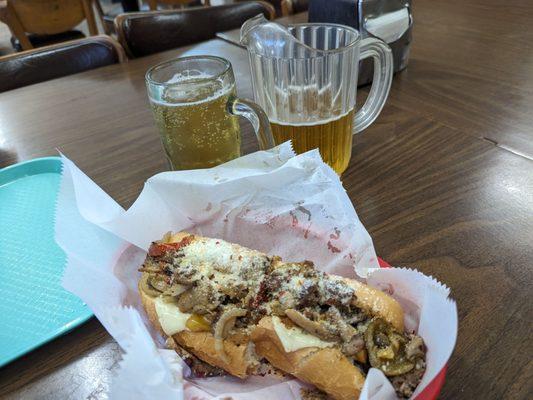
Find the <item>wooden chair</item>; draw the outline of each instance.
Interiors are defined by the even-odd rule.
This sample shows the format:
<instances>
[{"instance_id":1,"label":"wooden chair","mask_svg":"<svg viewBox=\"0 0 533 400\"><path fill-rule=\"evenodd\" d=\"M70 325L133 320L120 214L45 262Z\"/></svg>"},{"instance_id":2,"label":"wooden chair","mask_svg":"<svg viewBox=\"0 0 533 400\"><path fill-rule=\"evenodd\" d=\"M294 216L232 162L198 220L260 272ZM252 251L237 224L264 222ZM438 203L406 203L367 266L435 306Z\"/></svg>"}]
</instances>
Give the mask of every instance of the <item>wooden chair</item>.
<instances>
[{"instance_id":1,"label":"wooden chair","mask_svg":"<svg viewBox=\"0 0 533 400\"><path fill-rule=\"evenodd\" d=\"M143 4L134 11L124 11L124 12L147 11L153 11L158 10L158 4L170 8L177 7L182 8L186 6L192 6L197 5L210 6L210 0L148 0L147 4ZM99 0L93 0L99 18L105 33L108 35L112 35L116 34L114 24L114 20L119 14L124 13L117 10L105 13Z\"/></svg>"},{"instance_id":2,"label":"wooden chair","mask_svg":"<svg viewBox=\"0 0 533 400\"><path fill-rule=\"evenodd\" d=\"M17 40L23 50L28 50L43 44L49 44L60 40L65 37L75 37L84 36L79 32L71 30L86 19L90 35L98 35L98 30L96 24L92 7L92 0L0 0L0 20L8 25L13 35ZM64 35L67 31L70 35Z\"/></svg>"},{"instance_id":3,"label":"wooden chair","mask_svg":"<svg viewBox=\"0 0 533 400\"><path fill-rule=\"evenodd\" d=\"M309 0L265 0L273 6L276 11L276 16L278 17L285 16L306 11L308 10ZM234 0L237 2L242 2L249 1L251 0Z\"/></svg>"},{"instance_id":4,"label":"wooden chair","mask_svg":"<svg viewBox=\"0 0 533 400\"><path fill-rule=\"evenodd\" d=\"M192 3L201 3L197 5L210 6L210 0L147 0L149 7L152 11L158 10L158 5L173 7L177 6L182 7L189 5Z\"/></svg>"},{"instance_id":5,"label":"wooden chair","mask_svg":"<svg viewBox=\"0 0 533 400\"><path fill-rule=\"evenodd\" d=\"M127 61L124 50L116 40L104 35L100 35L43 47L12 54L0 58L0 92L10 90L48 80L108 65Z\"/></svg>"},{"instance_id":6,"label":"wooden chair","mask_svg":"<svg viewBox=\"0 0 533 400\"><path fill-rule=\"evenodd\" d=\"M102 26L105 34L109 35L113 35L115 33L114 28L114 18L122 12L117 12L115 11L111 13L105 13L101 4L99 0L94 0L94 3L96 11Z\"/></svg>"},{"instance_id":7,"label":"wooden chair","mask_svg":"<svg viewBox=\"0 0 533 400\"><path fill-rule=\"evenodd\" d=\"M115 27L119 40L129 57L135 58L215 38L217 32L222 32L241 27L246 20L261 13L268 19L274 18L274 9L269 3L262 1L248 1L248 2L228 4L219 6L187 8L179 10L167 10L121 14L115 20Z\"/></svg>"},{"instance_id":8,"label":"wooden chair","mask_svg":"<svg viewBox=\"0 0 533 400\"><path fill-rule=\"evenodd\" d=\"M291 14L292 7L291 6L291 0L264 0L271 4L275 10L275 13L276 17L286 16ZM235 2L245 2L252 1L254 0L235 0Z\"/></svg>"}]
</instances>

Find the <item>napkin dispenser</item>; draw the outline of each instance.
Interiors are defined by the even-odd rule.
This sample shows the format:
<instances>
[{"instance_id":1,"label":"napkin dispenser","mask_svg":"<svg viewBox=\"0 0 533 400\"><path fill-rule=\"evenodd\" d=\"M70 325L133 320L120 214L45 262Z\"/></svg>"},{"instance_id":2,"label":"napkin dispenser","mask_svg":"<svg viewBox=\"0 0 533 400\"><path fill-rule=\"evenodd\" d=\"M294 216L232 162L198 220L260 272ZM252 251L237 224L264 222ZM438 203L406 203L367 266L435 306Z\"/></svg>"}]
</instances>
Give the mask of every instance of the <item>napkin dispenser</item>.
<instances>
[{"instance_id":1,"label":"napkin dispenser","mask_svg":"<svg viewBox=\"0 0 533 400\"><path fill-rule=\"evenodd\" d=\"M376 37L384 41L391 47L394 61L394 73L399 72L407 67L412 34L413 20L411 10L411 0L311 0L309 6L309 22L322 22L343 24L356 28L361 33L362 37ZM373 63L371 59L367 59L360 62L358 82L359 86L371 83L373 75Z\"/></svg>"}]
</instances>

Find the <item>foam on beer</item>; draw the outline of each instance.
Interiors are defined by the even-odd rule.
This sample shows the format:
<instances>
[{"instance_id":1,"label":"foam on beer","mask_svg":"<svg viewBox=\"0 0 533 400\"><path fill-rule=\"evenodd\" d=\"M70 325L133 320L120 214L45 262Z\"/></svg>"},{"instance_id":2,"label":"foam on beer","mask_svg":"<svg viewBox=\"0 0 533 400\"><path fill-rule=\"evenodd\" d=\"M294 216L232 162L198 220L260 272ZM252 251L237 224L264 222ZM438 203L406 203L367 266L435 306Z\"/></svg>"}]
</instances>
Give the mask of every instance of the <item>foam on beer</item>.
<instances>
[{"instance_id":1,"label":"foam on beer","mask_svg":"<svg viewBox=\"0 0 533 400\"><path fill-rule=\"evenodd\" d=\"M286 87L275 86L271 88L266 88L263 99L270 122L284 126L298 126L300 127L325 125L337 121L345 117L353 111L353 107L348 107L351 103L350 99L339 96L338 93L334 93L329 85L322 87L315 82L308 83L310 84L294 85L291 84Z\"/></svg>"},{"instance_id":2,"label":"foam on beer","mask_svg":"<svg viewBox=\"0 0 533 400\"><path fill-rule=\"evenodd\" d=\"M322 119L318 120L314 119L309 121L302 121L298 122L286 121L280 121L274 118L269 118L270 122L273 123L285 126L311 126L328 124L328 123L339 120L349 114L353 110L348 110L346 113L335 115L330 118ZM313 115L308 118L315 118Z\"/></svg>"},{"instance_id":3,"label":"foam on beer","mask_svg":"<svg viewBox=\"0 0 533 400\"><path fill-rule=\"evenodd\" d=\"M179 72L164 83L171 85L164 88L161 97L168 97L166 102L164 98L160 100L151 99L152 102L162 105L174 107L191 106L212 101L222 96L226 95L233 90L234 85L224 85L223 79L210 79L214 76L203 73L199 73L192 75ZM196 96L201 98L198 100L186 101ZM202 90L208 96L202 97ZM189 87L186 83L190 83Z\"/></svg>"}]
</instances>

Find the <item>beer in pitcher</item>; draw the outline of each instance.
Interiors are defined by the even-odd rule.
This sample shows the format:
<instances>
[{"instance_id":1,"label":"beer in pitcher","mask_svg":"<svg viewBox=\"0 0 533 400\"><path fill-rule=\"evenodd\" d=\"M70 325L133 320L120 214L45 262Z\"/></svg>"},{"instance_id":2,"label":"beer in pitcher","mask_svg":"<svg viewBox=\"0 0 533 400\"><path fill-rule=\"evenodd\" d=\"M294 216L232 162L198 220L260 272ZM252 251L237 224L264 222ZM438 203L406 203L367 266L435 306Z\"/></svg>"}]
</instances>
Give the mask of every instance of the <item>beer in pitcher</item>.
<instances>
[{"instance_id":1,"label":"beer in pitcher","mask_svg":"<svg viewBox=\"0 0 533 400\"><path fill-rule=\"evenodd\" d=\"M391 49L383 41L373 38L362 38L358 31L348 26L324 23L308 23L292 25L286 27L257 16L245 22L241 29L241 43L248 49L255 101L264 109L269 118L276 144L290 139L297 154L318 148L322 158L340 175L348 166L352 150L352 134L363 130L373 122L381 111L389 92L393 70ZM364 105L356 111L356 97L359 62L366 58L372 58L374 62L374 77L372 87Z\"/></svg>"},{"instance_id":2,"label":"beer in pitcher","mask_svg":"<svg viewBox=\"0 0 533 400\"><path fill-rule=\"evenodd\" d=\"M276 143L282 143L288 140L292 141L294 151L299 154L315 148L319 149L321 155L324 162L328 163L335 171L342 172L347 168L350 160L352 144L354 109L339 117L308 123L302 123L298 124L282 123L271 119L271 129Z\"/></svg>"}]
</instances>

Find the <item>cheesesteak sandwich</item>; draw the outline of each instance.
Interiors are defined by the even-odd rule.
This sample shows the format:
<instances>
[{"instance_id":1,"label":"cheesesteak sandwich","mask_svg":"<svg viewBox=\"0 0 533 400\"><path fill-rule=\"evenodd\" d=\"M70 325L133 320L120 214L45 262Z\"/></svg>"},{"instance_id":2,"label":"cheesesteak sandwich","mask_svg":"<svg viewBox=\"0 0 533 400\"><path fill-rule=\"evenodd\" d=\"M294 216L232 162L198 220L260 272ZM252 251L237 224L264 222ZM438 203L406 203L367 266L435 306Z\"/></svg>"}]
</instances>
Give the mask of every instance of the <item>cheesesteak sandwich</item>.
<instances>
[{"instance_id":1,"label":"cheesesteak sandwich","mask_svg":"<svg viewBox=\"0 0 533 400\"><path fill-rule=\"evenodd\" d=\"M167 345L177 351L191 367L192 372L198 376L213 376L227 373L241 378L263 374L273 370L292 375L315 386L334 399L358 399L369 367L379 368L390 380L400 398L410 397L421 379L425 369L425 346L420 336L404 332L402 307L391 296L357 281L317 271L311 262L284 262L279 258L220 240L180 232L173 235L169 233L160 241L152 243L145 261L140 269L139 292L149 320L167 339Z\"/></svg>"}]
</instances>

